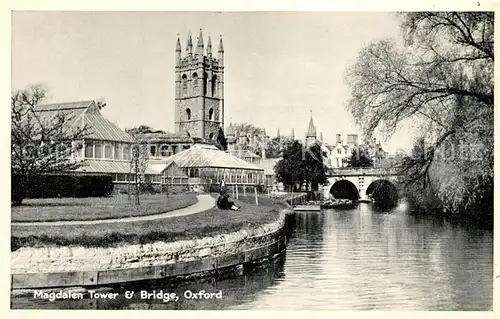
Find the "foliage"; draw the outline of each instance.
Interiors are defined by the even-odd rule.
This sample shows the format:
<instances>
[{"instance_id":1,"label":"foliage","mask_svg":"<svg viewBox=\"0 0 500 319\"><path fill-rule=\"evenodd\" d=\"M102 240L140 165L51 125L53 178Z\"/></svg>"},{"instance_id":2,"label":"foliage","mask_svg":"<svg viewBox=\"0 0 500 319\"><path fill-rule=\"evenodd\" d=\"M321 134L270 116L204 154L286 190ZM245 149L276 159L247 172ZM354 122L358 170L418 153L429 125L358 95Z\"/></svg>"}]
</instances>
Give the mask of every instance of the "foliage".
<instances>
[{"instance_id":1,"label":"foliage","mask_svg":"<svg viewBox=\"0 0 500 319\"><path fill-rule=\"evenodd\" d=\"M56 174L46 174L34 176L30 179L30 183L26 189L20 189L17 187L20 175L11 175L12 183L12 192L13 196L22 196L17 193L22 192L28 198L48 198L91 197L103 197L110 196L113 191L113 180L111 176L105 175L78 175Z\"/></svg>"},{"instance_id":2,"label":"foliage","mask_svg":"<svg viewBox=\"0 0 500 319\"><path fill-rule=\"evenodd\" d=\"M255 125L248 123L244 122L242 123L238 123L232 124L235 133L249 134L250 136L259 135L264 135L265 132L264 129L256 127Z\"/></svg>"},{"instance_id":3,"label":"foliage","mask_svg":"<svg viewBox=\"0 0 500 319\"><path fill-rule=\"evenodd\" d=\"M411 191L418 190L420 199L426 198L432 193L432 203L448 211L472 210L481 200L483 192L491 188L486 181L493 180L493 116L494 14L490 12L413 12L400 14L401 26L405 42L400 48L395 41L385 40L372 43L362 50L356 64L347 70L347 79L352 95L348 108L367 136L371 136L377 129L393 134L404 121L413 123L422 133L421 139L416 142L413 153L405 157L400 167L408 178L402 183Z\"/></svg>"},{"instance_id":4,"label":"foliage","mask_svg":"<svg viewBox=\"0 0 500 319\"><path fill-rule=\"evenodd\" d=\"M140 206L140 199L141 185L145 183L145 173L148 166L149 156L149 151L147 143L139 143L132 146L132 156L130 164L130 173L134 174L135 178L135 204ZM128 192L129 195L132 192Z\"/></svg>"},{"instance_id":5,"label":"foliage","mask_svg":"<svg viewBox=\"0 0 500 319\"><path fill-rule=\"evenodd\" d=\"M132 128L126 128L125 131L130 134L133 135L144 134L157 133L161 133L165 134L166 132L162 130L156 130L146 125L139 125L139 126Z\"/></svg>"},{"instance_id":6,"label":"foliage","mask_svg":"<svg viewBox=\"0 0 500 319\"><path fill-rule=\"evenodd\" d=\"M16 195L12 199L13 204L21 204L25 192L33 179L41 175L73 170L79 167L81 163L71 160L71 155L83 146L77 142L82 140L88 132L88 127L76 126L69 127L68 123L73 119L73 114L69 112L56 112L49 118L35 111L35 107L46 98L46 91L40 84L23 90L17 90L11 93L11 173L19 177Z\"/></svg>"},{"instance_id":7,"label":"foliage","mask_svg":"<svg viewBox=\"0 0 500 319\"><path fill-rule=\"evenodd\" d=\"M227 150L227 144L228 146L227 140L224 134L223 128L221 127L220 126L219 131L217 137L217 141L218 147L225 151Z\"/></svg>"},{"instance_id":8,"label":"foliage","mask_svg":"<svg viewBox=\"0 0 500 319\"><path fill-rule=\"evenodd\" d=\"M306 150L305 154L306 176L306 183L311 183L312 190L318 190L318 184L326 183L327 181L326 173L327 171L325 164L325 159L326 155L318 144L313 144Z\"/></svg>"},{"instance_id":9,"label":"foliage","mask_svg":"<svg viewBox=\"0 0 500 319\"><path fill-rule=\"evenodd\" d=\"M318 183L326 183L326 167L323 162L324 155L319 145L314 145L309 148L305 148L299 141L290 141L283 150L283 155L281 160L276 164L275 169L277 180L282 183L288 188L298 189L304 183L308 184L311 183L313 190L317 189Z\"/></svg>"},{"instance_id":10,"label":"foliage","mask_svg":"<svg viewBox=\"0 0 500 319\"><path fill-rule=\"evenodd\" d=\"M372 155L370 151L367 147L359 146L353 149L350 157L346 159L347 166L356 168L357 167L373 167L373 164Z\"/></svg>"},{"instance_id":11,"label":"foliage","mask_svg":"<svg viewBox=\"0 0 500 319\"><path fill-rule=\"evenodd\" d=\"M269 158L276 158L280 157L285 146L291 143L292 141L290 138L282 136L278 137L275 137L270 139L266 146L266 157Z\"/></svg>"}]
</instances>

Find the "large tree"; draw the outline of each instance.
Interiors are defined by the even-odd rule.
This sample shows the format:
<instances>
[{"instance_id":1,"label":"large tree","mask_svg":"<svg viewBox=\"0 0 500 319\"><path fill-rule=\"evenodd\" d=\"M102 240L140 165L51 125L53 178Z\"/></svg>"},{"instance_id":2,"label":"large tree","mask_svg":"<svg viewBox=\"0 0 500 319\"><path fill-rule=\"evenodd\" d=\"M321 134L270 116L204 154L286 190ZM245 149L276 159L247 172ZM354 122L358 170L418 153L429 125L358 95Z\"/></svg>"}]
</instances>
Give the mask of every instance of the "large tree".
<instances>
[{"instance_id":1,"label":"large tree","mask_svg":"<svg viewBox=\"0 0 500 319\"><path fill-rule=\"evenodd\" d=\"M324 155L319 145L314 145L310 148L306 148L298 141L290 141L285 146L282 153L282 159L276 164L275 169L277 180L285 185L289 189L295 189L300 187L304 183L307 185L311 184L312 190L317 190L318 184L326 182L326 167L324 164Z\"/></svg>"},{"instance_id":2,"label":"large tree","mask_svg":"<svg viewBox=\"0 0 500 319\"><path fill-rule=\"evenodd\" d=\"M317 144L314 144L305 150L304 158L304 162L306 171L306 182L311 185L311 190L315 191L318 190L318 185L328 182L326 177L327 169L325 164L325 160L326 154L321 148L321 146Z\"/></svg>"},{"instance_id":3,"label":"large tree","mask_svg":"<svg viewBox=\"0 0 500 319\"><path fill-rule=\"evenodd\" d=\"M359 146L352 150L350 157L346 159L346 163L348 167L358 168L361 167L373 167L373 161L371 151L371 149L367 148L369 147Z\"/></svg>"},{"instance_id":4,"label":"large tree","mask_svg":"<svg viewBox=\"0 0 500 319\"><path fill-rule=\"evenodd\" d=\"M226 151L228 147L227 139L226 138L223 131L222 127L220 127L218 132L217 139L217 146L222 150Z\"/></svg>"},{"instance_id":5,"label":"large tree","mask_svg":"<svg viewBox=\"0 0 500 319\"><path fill-rule=\"evenodd\" d=\"M236 132L248 133L251 135L249 136L258 135L263 135L264 133L264 129L255 126L255 125L248 123L244 122L242 123L238 123L232 124L235 133Z\"/></svg>"},{"instance_id":6,"label":"large tree","mask_svg":"<svg viewBox=\"0 0 500 319\"><path fill-rule=\"evenodd\" d=\"M301 143L297 141L288 144L284 149L282 155L282 159L278 161L274 168L276 175L278 181L283 183L287 190L294 190L302 185L302 184L306 179L307 173L305 164L303 160L303 147Z\"/></svg>"},{"instance_id":7,"label":"large tree","mask_svg":"<svg viewBox=\"0 0 500 319\"><path fill-rule=\"evenodd\" d=\"M71 160L71 155L82 147L81 141L88 132L88 126L71 126L67 124L74 118L71 112L56 112L49 118L35 111L35 107L46 98L46 91L40 84L26 89L13 91L11 95L11 173L14 181L12 192L12 203L21 205L31 181L41 175L73 170L79 167L82 163Z\"/></svg>"},{"instance_id":8,"label":"large tree","mask_svg":"<svg viewBox=\"0 0 500 319\"><path fill-rule=\"evenodd\" d=\"M265 146L266 156L268 158L276 158L282 156L282 153L285 146L289 144L292 140L290 138L281 136L277 137L271 138Z\"/></svg>"},{"instance_id":9,"label":"large tree","mask_svg":"<svg viewBox=\"0 0 500 319\"><path fill-rule=\"evenodd\" d=\"M368 138L377 130L392 134L404 123L411 123L420 130L426 156L407 162L406 172L410 181L433 188L445 207L451 209L466 207L480 198L476 194L477 187L484 187L484 182L493 178L493 128L494 90L493 75L494 53L494 14L490 12L413 12L399 14L404 41L401 46L392 40L377 41L364 48L360 53L357 63L348 69L346 78L352 95L348 108Z\"/></svg>"}]
</instances>

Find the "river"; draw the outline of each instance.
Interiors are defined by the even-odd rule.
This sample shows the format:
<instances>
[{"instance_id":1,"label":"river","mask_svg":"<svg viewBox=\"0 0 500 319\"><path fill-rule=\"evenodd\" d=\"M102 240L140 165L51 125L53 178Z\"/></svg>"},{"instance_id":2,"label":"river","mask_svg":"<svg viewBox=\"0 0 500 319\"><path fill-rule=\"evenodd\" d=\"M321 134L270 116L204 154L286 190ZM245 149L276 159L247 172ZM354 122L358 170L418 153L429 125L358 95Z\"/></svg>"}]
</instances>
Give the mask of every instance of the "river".
<instances>
[{"instance_id":1,"label":"river","mask_svg":"<svg viewBox=\"0 0 500 319\"><path fill-rule=\"evenodd\" d=\"M121 293L116 300L88 300L59 301L35 300L26 296L11 299L11 308L106 309L247 309L272 310L491 310L493 301L493 232L459 226L434 218L419 218L409 215L405 204L401 203L394 209L384 212L373 211L371 204L361 204L355 208L347 210L326 210L319 212L302 212L296 214L294 231L282 256L247 275L240 275L216 281L212 280L199 281L174 287L167 286L161 282L127 285L113 290ZM175 292L180 297L178 301L127 299L123 297L125 290L134 291L138 297L140 290L151 292ZM195 292L202 290L210 292L222 291L222 299L202 300L187 300L182 295L188 290Z\"/></svg>"}]
</instances>

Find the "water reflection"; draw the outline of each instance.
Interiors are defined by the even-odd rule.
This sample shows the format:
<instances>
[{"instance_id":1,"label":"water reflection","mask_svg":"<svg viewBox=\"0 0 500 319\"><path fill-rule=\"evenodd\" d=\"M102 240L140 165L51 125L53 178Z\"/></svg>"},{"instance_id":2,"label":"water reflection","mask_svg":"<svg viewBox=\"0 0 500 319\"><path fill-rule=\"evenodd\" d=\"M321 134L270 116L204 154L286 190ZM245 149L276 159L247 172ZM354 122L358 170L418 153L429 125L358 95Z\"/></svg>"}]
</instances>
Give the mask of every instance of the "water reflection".
<instances>
[{"instance_id":1,"label":"water reflection","mask_svg":"<svg viewBox=\"0 0 500 319\"><path fill-rule=\"evenodd\" d=\"M172 288L160 282L115 288L116 292L126 289L166 289L182 294L186 289L212 291L222 289L224 296L222 300L189 301L169 302L119 299L115 301L90 301L43 303L20 298L13 298L13 308L66 308L131 309L135 308L152 309L209 309L338 310L491 310L493 294L493 232L466 228L440 220L409 215L405 202L401 202L398 206L388 210L375 212L371 204L362 204L352 209L297 213L295 217L295 229L288 243L286 255L267 266L248 275L241 275L214 282L210 281L191 283Z\"/></svg>"}]
</instances>

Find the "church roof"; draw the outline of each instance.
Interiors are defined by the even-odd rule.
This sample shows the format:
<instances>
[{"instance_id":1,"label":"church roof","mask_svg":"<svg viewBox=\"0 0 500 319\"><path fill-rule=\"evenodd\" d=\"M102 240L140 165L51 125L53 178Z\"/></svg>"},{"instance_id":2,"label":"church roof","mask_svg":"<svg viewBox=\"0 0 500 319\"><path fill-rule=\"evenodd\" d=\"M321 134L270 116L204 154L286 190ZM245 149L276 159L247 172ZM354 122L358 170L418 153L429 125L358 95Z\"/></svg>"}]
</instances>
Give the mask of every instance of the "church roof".
<instances>
[{"instance_id":1,"label":"church roof","mask_svg":"<svg viewBox=\"0 0 500 319\"><path fill-rule=\"evenodd\" d=\"M237 157L220 150L216 147L211 145L195 144L190 148L169 157L166 162L167 166L173 160L180 168L197 167L232 168L237 169L258 170L263 171L263 169L257 166L247 162Z\"/></svg>"},{"instance_id":2,"label":"church roof","mask_svg":"<svg viewBox=\"0 0 500 319\"><path fill-rule=\"evenodd\" d=\"M132 136L104 117L93 100L84 101L61 103L57 103L37 105L34 110L41 120L46 125L50 125L50 121L58 114L64 114L69 120L64 124L67 129L75 129L85 124L89 129L88 133L85 136L86 139L91 139L112 141L125 142L136 142Z\"/></svg>"}]
</instances>

